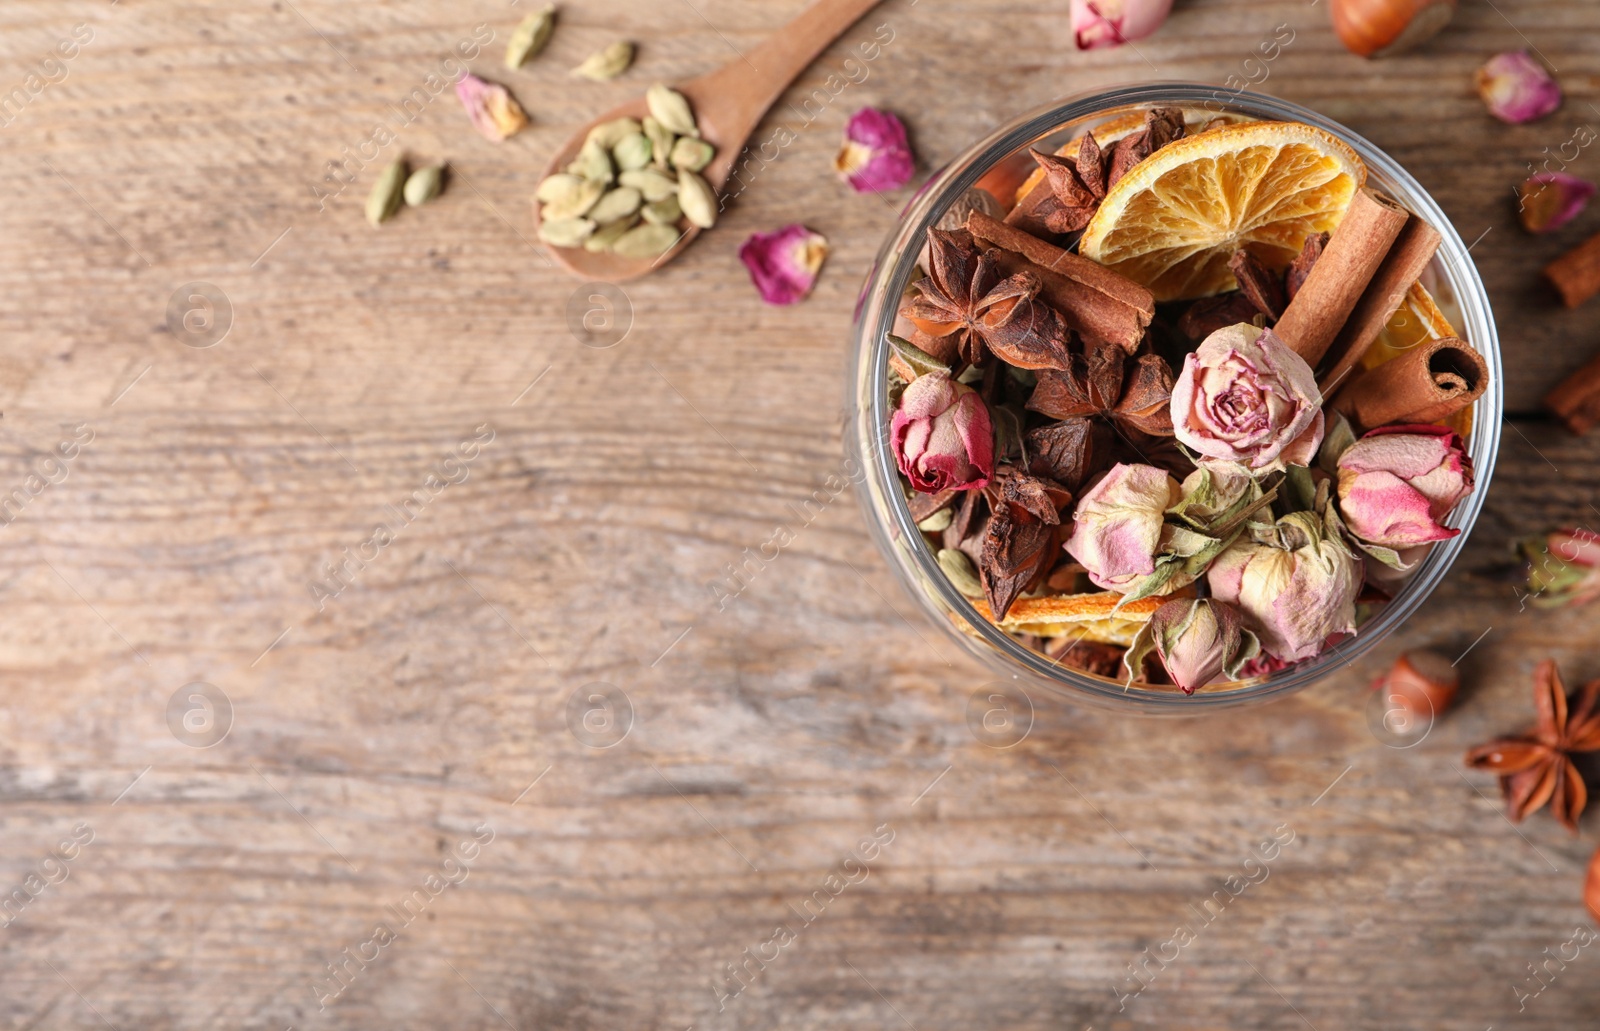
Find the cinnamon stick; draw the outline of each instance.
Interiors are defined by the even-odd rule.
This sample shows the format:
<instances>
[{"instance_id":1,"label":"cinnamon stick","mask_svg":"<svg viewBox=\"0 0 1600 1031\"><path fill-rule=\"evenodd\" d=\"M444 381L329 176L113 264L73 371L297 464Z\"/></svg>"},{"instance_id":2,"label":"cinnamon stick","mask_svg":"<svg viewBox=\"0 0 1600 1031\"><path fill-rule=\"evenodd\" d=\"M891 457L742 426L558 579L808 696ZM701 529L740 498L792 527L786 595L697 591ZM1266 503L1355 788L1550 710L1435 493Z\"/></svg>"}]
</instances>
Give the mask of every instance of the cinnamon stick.
<instances>
[{"instance_id":1,"label":"cinnamon stick","mask_svg":"<svg viewBox=\"0 0 1600 1031\"><path fill-rule=\"evenodd\" d=\"M1576 435L1582 435L1600 423L1600 354L1569 376L1545 397L1544 404Z\"/></svg>"},{"instance_id":2,"label":"cinnamon stick","mask_svg":"<svg viewBox=\"0 0 1600 1031\"><path fill-rule=\"evenodd\" d=\"M1314 369L1321 362L1408 220L1408 212L1389 197L1365 187L1356 193L1342 219L1306 280L1275 327L1275 332Z\"/></svg>"},{"instance_id":3,"label":"cinnamon stick","mask_svg":"<svg viewBox=\"0 0 1600 1031\"><path fill-rule=\"evenodd\" d=\"M1122 275L979 212L972 212L966 226L975 239L1001 250L1000 267L1009 275L1025 270L1037 274L1044 284L1044 295L1073 329L1085 335L1116 345L1131 354L1138 346L1154 315L1154 298L1148 290Z\"/></svg>"},{"instance_id":4,"label":"cinnamon stick","mask_svg":"<svg viewBox=\"0 0 1600 1031\"><path fill-rule=\"evenodd\" d=\"M1596 235L1576 248L1557 259L1545 268L1543 275L1558 291L1567 307L1575 308L1600 291L1600 235Z\"/></svg>"},{"instance_id":5,"label":"cinnamon stick","mask_svg":"<svg viewBox=\"0 0 1600 1031\"><path fill-rule=\"evenodd\" d=\"M1339 383L1353 372L1401 304L1411 286L1417 282L1433 257L1441 241L1439 232L1419 217L1411 215L1328 351L1328 369L1318 380L1325 394L1336 388Z\"/></svg>"},{"instance_id":6,"label":"cinnamon stick","mask_svg":"<svg viewBox=\"0 0 1600 1031\"><path fill-rule=\"evenodd\" d=\"M1332 407L1349 418L1362 431L1397 422L1433 423L1445 419L1476 401L1487 389L1490 374L1482 357L1457 338L1428 341L1394 359L1358 375L1333 398Z\"/></svg>"}]
</instances>

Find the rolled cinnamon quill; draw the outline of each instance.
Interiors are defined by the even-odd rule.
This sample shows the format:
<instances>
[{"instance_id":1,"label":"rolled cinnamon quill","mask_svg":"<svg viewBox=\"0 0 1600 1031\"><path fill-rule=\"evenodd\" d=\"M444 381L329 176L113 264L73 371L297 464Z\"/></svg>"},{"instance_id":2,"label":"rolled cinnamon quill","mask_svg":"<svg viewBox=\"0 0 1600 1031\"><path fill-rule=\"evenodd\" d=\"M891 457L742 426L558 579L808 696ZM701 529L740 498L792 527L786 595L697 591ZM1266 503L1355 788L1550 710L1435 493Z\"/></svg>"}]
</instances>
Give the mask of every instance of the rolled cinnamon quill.
<instances>
[{"instance_id":1,"label":"rolled cinnamon quill","mask_svg":"<svg viewBox=\"0 0 1600 1031\"><path fill-rule=\"evenodd\" d=\"M1596 235L1573 250L1565 254L1547 266L1543 275L1558 290L1566 307L1575 308L1600 291L1600 235Z\"/></svg>"},{"instance_id":2,"label":"rolled cinnamon quill","mask_svg":"<svg viewBox=\"0 0 1600 1031\"><path fill-rule=\"evenodd\" d=\"M1358 375L1333 397L1332 406L1363 431L1393 423L1433 423L1447 418L1476 401L1487 389L1490 374L1482 357L1457 338L1429 341L1394 359Z\"/></svg>"},{"instance_id":3,"label":"rolled cinnamon quill","mask_svg":"<svg viewBox=\"0 0 1600 1031\"><path fill-rule=\"evenodd\" d=\"M1131 354L1138 346L1154 315L1154 300L1150 291L1120 274L980 212L970 214L965 228L980 242L1001 249L1000 267L1008 276L1020 271L1031 271L1043 281L1045 299L1058 310L1072 329L1101 341L1115 344Z\"/></svg>"},{"instance_id":4,"label":"rolled cinnamon quill","mask_svg":"<svg viewBox=\"0 0 1600 1031\"><path fill-rule=\"evenodd\" d=\"M1352 374L1402 302L1411 286L1417 283L1440 245L1441 236L1434 228L1415 215L1410 215L1386 256L1331 346L1326 357L1328 368L1319 378L1319 384L1325 393L1336 390L1341 383Z\"/></svg>"},{"instance_id":5,"label":"rolled cinnamon quill","mask_svg":"<svg viewBox=\"0 0 1600 1031\"><path fill-rule=\"evenodd\" d=\"M1545 405L1576 435L1582 435L1600 423L1600 355L1567 378L1546 396Z\"/></svg>"},{"instance_id":6,"label":"rolled cinnamon quill","mask_svg":"<svg viewBox=\"0 0 1600 1031\"><path fill-rule=\"evenodd\" d=\"M1410 217L1408 212L1389 197L1364 187L1355 194L1341 221L1309 275L1273 330L1315 370L1334 342Z\"/></svg>"}]
</instances>

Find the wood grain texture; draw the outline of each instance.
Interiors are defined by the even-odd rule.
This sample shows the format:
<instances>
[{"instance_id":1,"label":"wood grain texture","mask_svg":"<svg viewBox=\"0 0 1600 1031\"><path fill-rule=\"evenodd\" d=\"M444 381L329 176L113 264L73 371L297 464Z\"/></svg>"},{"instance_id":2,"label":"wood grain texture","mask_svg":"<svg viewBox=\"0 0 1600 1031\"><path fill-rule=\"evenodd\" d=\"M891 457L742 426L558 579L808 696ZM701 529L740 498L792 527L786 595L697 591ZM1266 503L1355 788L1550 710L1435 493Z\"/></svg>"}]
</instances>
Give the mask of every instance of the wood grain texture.
<instances>
[{"instance_id":1,"label":"wood grain texture","mask_svg":"<svg viewBox=\"0 0 1600 1031\"><path fill-rule=\"evenodd\" d=\"M1507 404L1521 413L1596 348L1592 311L1563 312L1544 294L1536 270L1600 225L1596 210L1551 240L1520 235L1510 187L1596 114L1600 13L1588 0L1472 2L1423 54L1371 65L1342 53L1321 5L1275 0L1192 0L1138 50L1073 52L1065 5L889 0L868 23L893 25L895 43L753 181L719 226L662 275L627 286L632 329L614 348L586 348L567 328L572 285L529 242L536 170L578 125L657 80L684 80L719 65L798 13L802 0L572 1L546 55L520 74L499 69L499 50L526 5L436 0L376 4L14 0L0 9L0 96L84 23L94 38L0 130L12 190L0 211L0 498L50 472L0 534L0 902L83 824L94 836L0 933L0 1028L1012 1028L1445 1029L1587 1027L1600 1020L1592 945L1519 1013L1516 987L1584 923L1580 875L1597 842L1592 816L1576 839L1543 815L1512 829L1488 779L1460 772L1465 747L1528 723L1531 665L1553 654L1575 682L1600 676L1594 612L1533 613L1488 572L1516 537L1557 522L1600 526L1600 452L1542 419L1514 419L1470 553L1403 634L1343 676L1263 709L1153 726L1038 698L1032 733L1005 752L978 743L965 724L969 699L989 678L915 612L872 549L851 496L830 502L724 611L713 589L838 468L843 343L858 288L904 197L856 198L827 171L844 119L869 102L902 112L929 171L1018 110L1101 84L1155 77L1221 81L1283 23L1297 32L1262 88L1338 118L1396 156L1441 201L1481 265L1507 346ZM482 24L497 34L471 67L514 87L535 125L501 148L479 139L443 91L322 211L311 188ZM1404 646L1465 653L1463 698L1417 747L1390 748L1368 730L1366 683ZM804 220L835 245L816 295L793 310L762 307L735 258L746 234ZM1544 123L1493 125L1470 89L1471 69L1521 36L1558 67L1569 102ZM1138 996L1126 978L1280 826L1296 837ZM453 168L443 197L372 231L359 210L378 164L400 151ZM209 749L184 745L168 726L169 698L197 680L218 686L234 709L229 735ZM218 286L234 309L227 338L201 350L167 327L168 298L195 280ZM309 587L420 489L419 513L320 610ZM642 44L636 70L607 86L573 82L565 70L622 33ZM605 749L606 726L567 719L569 697L620 689L635 714L627 737ZM894 840L809 923L797 914L877 827ZM796 937L721 1011L712 987L784 923ZM316 987L381 921L399 933L321 1010ZM796 104L836 72L857 41L848 32L791 91ZM428 893L452 849L491 832L460 884ZM494 428L464 475L444 459ZM64 475L46 457L93 430ZM389 909L409 897L422 914L402 928ZM1571 169L1600 176L1593 147Z\"/></svg>"}]
</instances>

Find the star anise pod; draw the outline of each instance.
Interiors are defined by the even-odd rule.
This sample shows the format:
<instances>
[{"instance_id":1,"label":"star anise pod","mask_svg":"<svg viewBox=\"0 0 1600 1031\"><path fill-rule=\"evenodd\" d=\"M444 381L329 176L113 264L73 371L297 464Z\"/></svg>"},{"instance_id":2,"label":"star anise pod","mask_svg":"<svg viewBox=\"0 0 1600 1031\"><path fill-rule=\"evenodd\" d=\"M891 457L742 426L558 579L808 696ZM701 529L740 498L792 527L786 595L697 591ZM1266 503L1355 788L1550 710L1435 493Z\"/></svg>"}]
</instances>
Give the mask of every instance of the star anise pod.
<instances>
[{"instance_id":1,"label":"star anise pod","mask_svg":"<svg viewBox=\"0 0 1600 1031\"><path fill-rule=\"evenodd\" d=\"M1059 313L1037 298L1043 286L1037 276L1024 272L1005 278L999 270L997 253L980 253L967 231L929 230L929 276L914 285L914 298L901 307L901 315L921 322L953 326L959 353L968 364L981 365L985 358L985 347L1010 365L1028 369L1066 368L1069 330Z\"/></svg>"},{"instance_id":2,"label":"star anise pod","mask_svg":"<svg viewBox=\"0 0 1600 1031\"><path fill-rule=\"evenodd\" d=\"M1053 480L1075 491L1096 472L1110 465L1107 459L1113 442L1109 428L1097 421L1081 417L1073 417L1038 427L1027 432L1024 438L1029 471L1035 475Z\"/></svg>"},{"instance_id":3,"label":"star anise pod","mask_svg":"<svg viewBox=\"0 0 1600 1031\"><path fill-rule=\"evenodd\" d=\"M1240 291L1260 313L1264 314L1274 323L1282 317L1287 300L1283 274L1269 271L1254 254L1241 248L1230 258L1229 267L1238 282Z\"/></svg>"},{"instance_id":4,"label":"star anise pod","mask_svg":"<svg viewBox=\"0 0 1600 1031\"><path fill-rule=\"evenodd\" d=\"M1307 238L1300 253L1289 266L1285 279L1285 288L1288 299L1292 300L1308 277L1331 237L1329 233L1323 232Z\"/></svg>"},{"instance_id":5,"label":"star anise pod","mask_svg":"<svg viewBox=\"0 0 1600 1031\"><path fill-rule=\"evenodd\" d=\"M1100 417L1119 427L1155 436L1171 436L1170 397L1175 378L1165 360L1152 352L1130 357L1115 346L1089 344L1085 354L1073 354L1069 369L1041 373L1027 407L1053 418Z\"/></svg>"},{"instance_id":6,"label":"star anise pod","mask_svg":"<svg viewBox=\"0 0 1600 1031\"><path fill-rule=\"evenodd\" d=\"M990 487L997 496L991 498L993 513L986 530L979 562L980 580L994 618L1001 619L1020 595L1045 576L1060 554L1059 541L1061 526L1060 510L1071 503L1072 495L1057 483L1012 469L995 489L993 480Z\"/></svg>"},{"instance_id":7,"label":"star anise pod","mask_svg":"<svg viewBox=\"0 0 1600 1031\"><path fill-rule=\"evenodd\" d=\"M1181 108L1153 108L1146 112L1144 127L1113 144L1106 187L1112 187L1132 168L1159 149L1183 137L1186 131L1186 126Z\"/></svg>"},{"instance_id":8,"label":"star anise pod","mask_svg":"<svg viewBox=\"0 0 1600 1031\"><path fill-rule=\"evenodd\" d=\"M1541 661L1534 673L1534 700L1539 723L1530 731L1520 736L1496 739L1469 751L1464 758L1468 766L1497 773L1511 819L1517 823L1549 802L1554 816L1574 832L1587 801L1587 788L1571 755L1600 750L1600 681L1591 682L1570 698L1554 661Z\"/></svg>"},{"instance_id":9,"label":"star anise pod","mask_svg":"<svg viewBox=\"0 0 1600 1031\"><path fill-rule=\"evenodd\" d=\"M1069 233L1083 229L1093 217L1106 193L1106 157L1091 133L1086 133L1081 140L1075 160L1034 150L1030 153L1046 175L1046 183L1053 196L1040 205L1035 214L1054 233Z\"/></svg>"}]
</instances>

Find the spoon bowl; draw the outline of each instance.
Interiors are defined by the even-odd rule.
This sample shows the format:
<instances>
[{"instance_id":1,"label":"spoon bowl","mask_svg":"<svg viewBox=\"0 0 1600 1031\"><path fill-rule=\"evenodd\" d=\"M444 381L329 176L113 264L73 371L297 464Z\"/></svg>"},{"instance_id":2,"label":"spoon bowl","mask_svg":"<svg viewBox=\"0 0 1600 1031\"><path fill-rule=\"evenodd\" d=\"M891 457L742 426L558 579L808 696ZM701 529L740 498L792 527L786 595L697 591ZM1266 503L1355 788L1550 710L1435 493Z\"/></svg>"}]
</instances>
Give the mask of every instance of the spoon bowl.
<instances>
[{"instance_id":1,"label":"spoon bowl","mask_svg":"<svg viewBox=\"0 0 1600 1031\"><path fill-rule=\"evenodd\" d=\"M675 87L690 103L702 138L716 149L713 159L700 173L720 196L744 150L746 142L776 99L828 45L880 1L876 0L817 0L793 21L756 48L716 70ZM612 253L545 245L553 262L580 279L615 283L638 278L675 259L700 235L700 228L681 220L682 236L670 250L653 259L628 259ZM610 110L583 127L558 150L543 173L543 178L562 171L577 155L593 127L620 118L642 119L648 112L642 89L637 99ZM537 233L540 215L535 203L534 222Z\"/></svg>"}]
</instances>

